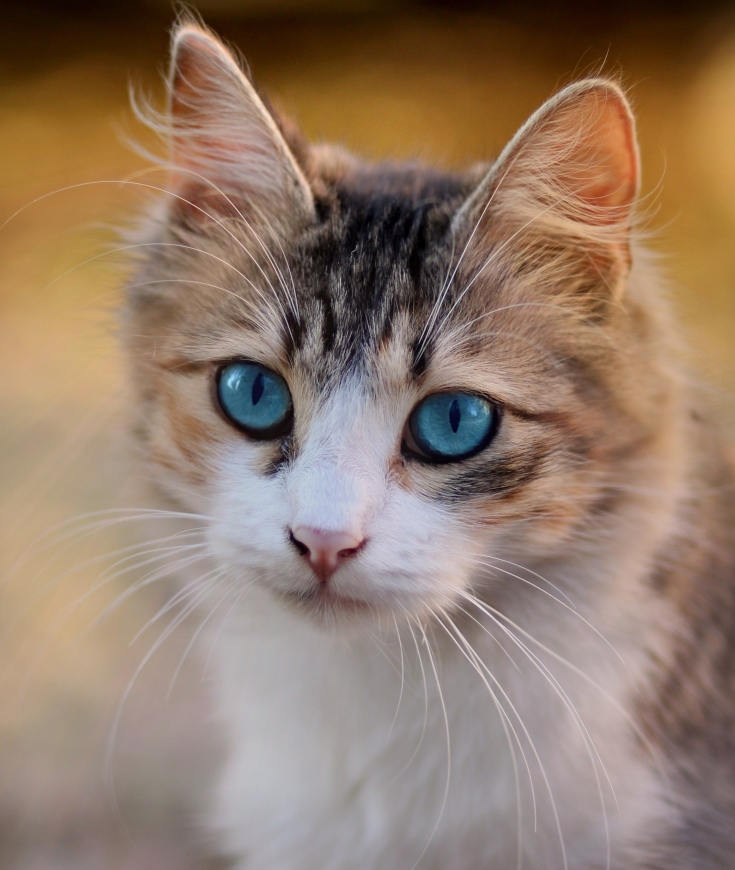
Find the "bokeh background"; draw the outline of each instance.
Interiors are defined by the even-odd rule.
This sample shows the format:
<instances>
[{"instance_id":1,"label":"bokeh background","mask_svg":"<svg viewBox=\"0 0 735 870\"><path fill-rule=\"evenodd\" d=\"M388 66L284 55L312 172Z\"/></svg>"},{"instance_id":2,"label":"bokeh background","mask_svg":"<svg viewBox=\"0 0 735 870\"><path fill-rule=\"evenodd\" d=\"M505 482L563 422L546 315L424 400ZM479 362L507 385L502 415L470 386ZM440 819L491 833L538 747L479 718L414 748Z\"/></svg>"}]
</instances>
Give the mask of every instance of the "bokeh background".
<instances>
[{"instance_id":1,"label":"bokeh background","mask_svg":"<svg viewBox=\"0 0 735 870\"><path fill-rule=\"evenodd\" d=\"M115 341L116 290L125 259L114 253L116 229L128 225L144 201L139 190L125 181L157 182L128 140L148 141L128 110L129 84L159 99L173 12L167 1L4 3L0 6L0 628L0 867L14 870L111 868L191 870L207 867L207 841L195 824L222 747L212 712L204 657L187 649L198 619L186 620L135 674L176 611L146 627L171 592L163 580L117 603L144 570L142 550L133 550L142 521L103 511L135 505L126 439L124 379ZM690 348L691 370L725 431L735 437L735 8L726 3L585 2L507 3L385 3L362 0L206 0L197 7L208 21L243 50L257 80L313 139L335 140L368 157L415 156L452 167L493 156L533 109L559 86L582 74L605 70L628 85L639 119L651 245L660 255Z\"/></svg>"}]
</instances>

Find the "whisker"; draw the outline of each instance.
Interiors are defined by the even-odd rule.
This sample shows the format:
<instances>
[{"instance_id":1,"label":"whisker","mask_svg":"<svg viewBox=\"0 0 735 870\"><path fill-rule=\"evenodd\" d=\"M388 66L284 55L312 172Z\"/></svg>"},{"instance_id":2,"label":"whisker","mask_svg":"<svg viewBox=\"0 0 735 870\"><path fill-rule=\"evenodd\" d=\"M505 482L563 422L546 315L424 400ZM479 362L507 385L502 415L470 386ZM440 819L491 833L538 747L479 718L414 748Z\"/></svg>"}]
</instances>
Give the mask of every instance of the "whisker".
<instances>
[{"instance_id":1,"label":"whisker","mask_svg":"<svg viewBox=\"0 0 735 870\"><path fill-rule=\"evenodd\" d=\"M27 687L47 651L69 619L96 589L93 587L57 614L50 628L45 634L42 642L36 651L25 675L24 683ZM165 566L164 570L158 569L130 587L109 605L102 613L98 615L81 635L77 638L77 645L124 600L133 594L139 589L180 569L183 565L195 563L202 556L194 556ZM133 570L134 566L127 570Z\"/></svg>"},{"instance_id":2,"label":"whisker","mask_svg":"<svg viewBox=\"0 0 735 870\"><path fill-rule=\"evenodd\" d=\"M581 669L544 644L500 611L496 610L470 593L463 593L473 599L472 603L481 610L485 608L493 612L485 614L499 625L498 619L503 620L531 643L563 665L586 682L611 704L617 712L621 714L648 751L651 758L669 789L669 775L656 749L630 714L622 705L599 684Z\"/></svg>"},{"instance_id":3,"label":"whisker","mask_svg":"<svg viewBox=\"0 0 735 870\"><path fill-rule=\"evenodd\" d=\"M610 649L628 671L627 664L621 655L611 642L572 605L567 604L556 597L536 584L499 566L492 564L488 564L481 559L475 557L474 561L484 567L499 571L507 575L518 579L543 593L577 617L601 639ZM570 599L561 590L554 586L568 601ZM487 556L482 559L495 559Z\"/></svg>"},{"instance_id":4,"label":"whisker","mask_svg":"<svg viewBox=\"0 0 735 870\"><path fill-rule=\"evenodd\" d=\"M252 261L259 270L277 299L277 295L262 267L252 253L230 229L226 224L189 199L176 194L166 188L156 185L123 179L115 180L106 179L79 183L63 187L38 197L17 210L0 225L0 231L11 221L25 210L33 205L50 197L79 188L104 185L128 186L149 190L167 195L193 208L213 221L224 230ZM270 261L289 299L289 291L279 267L258 233L237 207L230 197L209 179L195 172L177 167L178 172L185 171L206 183L222 196L234 208L243 224L246 225ZM291 275L294 294L290 301L294 309L294 313L298 315L295 286ZM100 257L95 257L64 273L55 280L60 280L72 271ZM282 310L283 321L289 331L290 329L286 312ZM257 287L241 273L244 280L248 281L255 290L259 292ZM279 241L278 245L288 267L288 262ZM151 171L157 171L156 167L137 174L140 176ZM118 252L125 249L118 249L107 253ZM198 251L205 255L209 255L204 251ZM235 268L223 260L226 265Z\"/></svg>"},{"instance_id":5,"label":"whisker","mask_svg":"<svg viewBox=\"0 0 735 870\"><path fill-rule=\"evenodd\" d=\"M232 603L228 609L211 643L205 662L202 674L202 679L204 679L208 673L211 657L228 620L234 609L253 585L257 582L258 578L255 578L241 588L236 595Z\"/></svg>"},{"instance_id":6,"label":"whisker","mask_svg":"<svg viewBox=\"0 0 735 870\"><path fill-rule=\"evenodd\" d=\"M433 614L450 638L477 673L486 687L500 718L501 723L510 751L516 789L517 834L518 838L517 855L517 870L522 867L522 809L519 772L515 751L515 747L511 738L511 732L516 741L527 770L531 790L534 819L534 831L537 827L536 800L531 770L519 737L506 712L476 661L479 657L457 626L443 608ZM465 648L460 645L457 640L443 623L441 617L445 618Z\"/></svg>"},{"instance_id":7,"label":"whisker","mask_svg":"<svg viewBox=\"0 0 735 870\"><path fill-rule=\"evenodd\" d=\"M424 691L424 718L421 733L417 744L408 760L397 774L393 778L391 782L396 780L408 769L418 753L423 742L428 722L428 686L426 678L426 674L419 645L411 623L411 613L405 608L403 608L407 618L406 624L413 640L417 655L421 672Z\"/></svg>"},{"instance_id":8,"label":"whisker","mask_svg":"<svg viewBox=\"0 0 735 870\"><path fill-rule=\"evenodd\" d=\"M398 701L395 713L388 732L386 742L389 740L397 719L399 712L403 695L404 687L405 670L404 659L404 654L400 631L395 613L393 613L393 619L397 638L399 643L401 672L400 677L400 688Z\"/></svg>"},{"instance_id":9,"label":"whisker","mask_svg":"<svg viewBox=\"0 0 735 870\"><path fill-rule=\"evenodd\" d=\"M55 576L41 587L18 612L8 627L8 631L16 626L43 597L67 578L96 564L125 553L129 554L104 570L101 576L105 575L127 561L133 559L153 553L161 553L169 555L191 545L180 545L164 548L143 549L152 544L161 543L183 537L194 533L178 533L173 535L140 544L133 544L109 553L102 554L75 565ZM96 584L84 595L85 599L101 585ZM127 568L125 572L144 566L147 561ZM35 583L42 575L44 569L40 570L30 582ZM48 567L54 560L50 560L44 567Z\"/></svg>"},{"instance_id":10,"label":"whisker","mask_svg":"<svg viewBox=\"0 0 735 870\"><path fill-rule=\"evenodd\" d=\"M91 263L113 254L155 247L162 248L171 248L198 253L215 261L234 271L256 294L273 315L279 314L283 316L285 325L289 323L284 311L276 312L273 308L268 298L263 292L248 276L227 260L203 249L181 243L167 242L140 242L138 243L119 246L90 257L64 272L58 276L43 289L48 290L61 280L81 268ZM225 292L244 304L252 306L253 302L233 291L225 290ZM273 293L273 298L278 302L278 295Z\"/></svg>"},{"instance_id":11,"label":"whisker","mask_svg":"<svg viewBox=\"0 0 735 870\"><path fill-rule=\"evenodd\" d=\"M146 630L157 622L180 603L190 597L201 589L201 585L203 581L207 581L212 577L217 575L221 569L214 568L184 585L151 617L146 622L138 631L130 641L131 646L144 634ZM179 570L183 566L176 566ZM196 561L192 559L192 564Z\"/></svg>"},{"instance_id":12,"label":"whisker","mask_svg":"<svg viewBox=\"0 0 735 870\"><path fill-rule=\"evenodd\" d=\"M95 627L107 618L121 604L141 589L154 583L166 577L171 577L177 572L208 557L209 553L205 551L190 555L166 564L150 572L127 588L109 605L102 612L95 620L91 628ZM123 576L131 570L138 570L146 565L135 566L104 580L105 584L119 576ZM159 560L155 559L144 563L149 564ZM104 584L99 584L98 589Z\"/></svg>"},{"instance_id":13,"label":"whisker","mask_svg":"<svg viewBox=\"0 0 735 870\"><path fill-rule=\"evenodd\" d=\"M597 786L602 808L604 825L607 837L608 853L610 848L609 831L606 806L597 767L598 761L606 778L617 807L615 791L602 759L590 734L575 706L554 675L535 654L506 627L502 625L497 617L503 618L502 614L494 608L483 604L469 594L462 594L466 599L472 601L478 609L492 619L521 650L552 687L572 717L579 731L590 759Z\"/></svg>"},{"instance_id":14,"label":"whisker","mask_svg":"<svg viewBox=\"0 0 735 870\"><path fill-rule=\"evenodd\" d=\"M105 766L105 779L107 786L108 797L112 808L121 825L126 829L122 813L115 795L114 782L114 755L115 745L123 711L128 698L140 675L147 664L155 653L165 641L185 620L196 608L202 599L200 590L200 598L196 598L186 606L171 621L161 633L137 667L125 690L116 710L110 730L108 741ZM205 589L203 594L206 595L209 590Z\"/></svg>"},{"instance_id":15,"label":"whisker","mask_svg":"<svg viewBox=\"0 0 735 870\"><path fill-rule=\"evenodd\" d=\"M290 275L293 292L293 297L289 297L289 289L278 264L270 250L256 230L254 226L241 211L237 204L225 191L209 178L191 169L178 166L174 168L178 174L184 173L197 180L202 181L222 197L238 216L239 222L243 224L253 236L273 268L283 290L292 307L293 312L298 318L298 305L295 286L287 258L279 239L277 233L273 233L273 239L278 246ZM194 208L225 230L235 243L248 255L259 270L273 292L275 291L267 275L253 254L229 228L224 221L217 219L200 206L185 198L175 194L167 189L148 185L154 189L166 194ZM171 167L150 167L147 172L166 170ZM262 221L267 218L262 209L256 210ZM142 114L138 116L146 123Z\"/></svg>"},{"instance_id":16,"label":"whisker","mask_svg":"<svg viewBox=\"0 0 735 870\"><path fill-rule=\"evenodd\" d=\"M175 554L186 553L206 546L205 542L192 544L178 544L166 547L154 547L147 549L141 549L140 545L133 547L126 547L116 553L133 550L106 568L80 600L85 599L108 583L120 577L164 559L168 559ZM114 551L112 554L103 554L71 568L54 579L54 584L77 572L116 555Z\"/></svg>"},{"instance_id":17,"label":"whisker","mask_svg":"<svg viewBox=\"0 0 735 870\"><path fill-rule=\"evenodd\" d=\"M547 578L533 570L524 566L506 559L491 554L470 552L469 555L480 559L489 560L493 562L502 562L513 566L532 575L550 587L561 596L566 599L568 608L576 612L576 607L572 599L562 589ZM551 594L532 583L525 578L493 565L494 567L510 576L528 583L548 595Z\"/></svg>"},{"instance_id":18,"label":"whisker","mask_svg":"<svg viewBox=\"0 0 735 870\"><path fill-rule=\"evenodd\" d=\"M509 165L485 204L452 271L444 281L437 298L433 306L426 324L422 332L419 344L418 357L423 352L440 311L442 305L453 283L458 270L479 228L497 193L515 161L513 158ZM454 232L453 235L453 247L452 252L454 252Z\"/></svg>"},{"instance_id":19,"label":"whisker","mask_svg":"<svg viewBox=\"0 0 735 870\"><path fill-rule=\"evenodd\" d=\"M535 747L535 745L520 715L512 701L495 676L490 670L485 662L473 650L473 654L477 659L478 664L486 673L503 696L517 720L523 732L531 747L537 762L542 772L550 798L553 802L554 798L539 755ZM531 777L531 788L533 797L534 813L534 830L536 830L537 822L535 792ZM525 753L523 753L524 760L527 764Z\"/></svg>"},{"instance_id":20,"label":"whisker","mask_svg":"<svg viewBox=\"0 0 735 870\"><path fill-rule=\"evenodd\" d=\"M564 200L560 199L556 202L553 202L539 212L527 221L507 239L495 249L468 283L464 287L438 326L438 331L442 331L441 330L466 294L483 273L502 252L506 248L524 231L535 222L558 206L558 204Z\"/></svg>"},{"instance_id":21,"label":"whisker","mask_svg":"<svg viewBox=\"0 0 735 870\"><path fill-rule=\"evenodd\" d=\"M427 851L437 831L445 810L448 797L451 774L451 746L448 716L444 696L439 679L438 671L434 655L432 651L425 631L419 620L415 619L417 626L422 635L432 669L434 675L444 720L446 732L447 766L447 772L443 798L437 819L430 835L421 853L410 869L415 870Z\"/></svg>"},{"instance_id":22,"label":"whisker","mask_svg":"<svg viewBox=\"0 0 735 870\"><path fill-rule=\"evenodd\" d=\"M215 606L210 611L208 615L201 620L199 625L196 630L192 635L179 661L171 679L166 695L166 700L169 700L179 673L187 657L205 626L216 613L219 608L232 594L232 589L228 587ZM210 592L223 582L228 581L224 571L219 577L215 577L215 581L210 583L211 587Z\"/></svg>"},{"instance_id":23,"label":"whisker","mask_svg":"<svg viewBox=\"0 0 735 870\"><path fill-rule=\"evenodd\" d=\"M3 582L8 582L17 571L33 558L53 546L75 536L85 537L99 530L111 527L119 523L156 519L180 519L212 521L212 517L196 513L144 508L112 508L84 513L63 521L49 528L21 553L7 572ZM48 540L49 536L80 521L105 515L109 518L94 521ZM65 552L65 548L55 555Z\"/></svg>"},{"instance_id":24,"label":"whisker","mask_svg":"<svg viewBox=\"0 0 735 870\"><path fill-rule=\"evenodd\" d=\"M80 455L80 443L98 434L110 421L116 412L114 407L100 414L100 409L97 407L82 417L59 447L49 453L45 459L36 464L33 471L22 481L24 496L32 492L32 498L24 498L23 507L19 510L14 506L12 521L2 529L2 539L9 545L15 541L26 523L31 519L53 490L54 486L58 483ZM13 499L17 501L16 492L7 496L7 504L11 504Z\"/></svg>"}]
</instances>

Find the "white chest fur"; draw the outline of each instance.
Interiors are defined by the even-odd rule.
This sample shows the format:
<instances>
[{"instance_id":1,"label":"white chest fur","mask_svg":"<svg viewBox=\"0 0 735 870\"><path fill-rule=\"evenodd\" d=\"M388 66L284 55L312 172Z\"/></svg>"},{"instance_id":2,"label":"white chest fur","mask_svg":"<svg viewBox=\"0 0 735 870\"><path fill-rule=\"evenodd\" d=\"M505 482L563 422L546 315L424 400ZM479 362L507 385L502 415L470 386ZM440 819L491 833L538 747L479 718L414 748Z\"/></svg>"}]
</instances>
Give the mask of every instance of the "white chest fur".
<instances>
[{"instance_id":1,"label":"white chest fur","mask_svg":"<svg viewBox=\"0 0 735 870\"><path fill-rule=\"evenodd\" d=\"M478 656L472 664L448 631L435 624L426 644L417 625L401 631L402 651L395 633L349 642L316 630L261 591L249 595L247 612L220 642L220 699L231 742L231 755L220 784L213 823L244 870L411 870L414 866L439 870L505 869L516 865L520 840L524 868L606 867L610 842L612 867L622 860L638 831L662 811L651 763L639 746L623 708L631 674L621 666L616 668L576 617L569 617L562 653L586 674L582 679L568 666L554 667L538 648L525 641L527 652L494 627L495 640L477 626L462 626ZM604 694L590 683L605 684Z\"/></svg>"}]
</instances>

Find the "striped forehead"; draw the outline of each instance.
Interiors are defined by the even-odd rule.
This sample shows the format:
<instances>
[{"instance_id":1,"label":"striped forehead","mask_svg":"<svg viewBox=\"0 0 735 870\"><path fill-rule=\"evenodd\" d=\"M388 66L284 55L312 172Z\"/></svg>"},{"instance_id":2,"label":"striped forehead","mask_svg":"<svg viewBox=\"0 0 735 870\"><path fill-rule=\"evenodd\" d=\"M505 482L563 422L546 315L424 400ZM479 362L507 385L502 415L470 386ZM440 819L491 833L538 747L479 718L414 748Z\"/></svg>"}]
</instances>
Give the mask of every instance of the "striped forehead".
<instances>
[{"instance_id":1,"label":"striped forehead","mask_svg":"<svg viewBox=\"0 0 735 870\"><path fill-rule=\"evenodd\" d=\"M352 371L368 367L386 345L398 343L405 345L409 367L417 365L418 340L445 273L449 254L447 242L449 219L446 207L438 203L391 197L377 198L354 198L341 204L299 247L294 265L294 272L298 295L298 315L284 332L286 353L294 366L308 366L313 377L325 384Z\"/></svg>"}]
</instances>

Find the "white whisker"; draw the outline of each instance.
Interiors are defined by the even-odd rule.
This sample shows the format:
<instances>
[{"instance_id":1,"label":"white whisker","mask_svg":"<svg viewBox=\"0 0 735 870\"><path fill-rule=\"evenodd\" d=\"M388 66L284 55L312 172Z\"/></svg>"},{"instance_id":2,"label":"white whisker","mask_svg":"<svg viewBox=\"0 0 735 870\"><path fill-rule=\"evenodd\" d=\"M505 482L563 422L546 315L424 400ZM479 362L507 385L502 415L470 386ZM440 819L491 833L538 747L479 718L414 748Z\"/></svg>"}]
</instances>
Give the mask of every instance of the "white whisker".
<instances>
[{"instance_id":1,"label":"white whisker","mask_svg":"<svg viewBox=\"0 0 735 870\"><path fill-rule=\"evenodd\" d=\"M212 655L228 620L234 609L253 585L257 582L257 578L255 578L241 588L234 597L234 599L224 616L212 641L206 658L202 673L203 680L208 672Z\"/></svg>"},{"instance_id":2,"label":"white whisker","mask_svg":"<svg viewBox=\"0 0 735 870\"><path fill-rule=\"evenodd\" d=\"M422 635L434 676L445 725L447 760L447 772L443 796L439 814L429 837L421 853L409 870L415 870L427 851L437 831L445 810L449 792L451 773L451 745L448 714L440 681L436 662L425 631L420 621L416 619L416 624Z\"/></svg>"},{"instance_id":3,"label":"white whisker","mask_svg":"<svg viewBox=\"0 0 735 870\"><path fill-rule=\"evenodd\" d=\"M221 605L232 595L232 589L228 588L207 615L201 620L199 625L192 635L178 663L170 681L165 700L169 700L179 673L187 657L197 640L202 631L207 624L216 613ZM210 592L223 582L228 581L226 576L223 571L219 576L215 575L214 582L209 583L211 587Z\"/></svg>"},{"instance_id":4,"label":"white whisker","mask_svg":"<svg viewBox=\"0 0 735 870\"><path fill-rule=\"evenodd\" d=\"M478 554L469 554L475 563L519 580L536 589L553 600L568 611L572 613L579 619L606 644L627 670L627 664L613 644L591 623L583 616L579 612L569 597L558 587L542 576L518 564L519 569L527 571L549 585L566 598L569 604L566 603L531 581L495 564L496 561L504 561L510 564L516 564L493 556Z\"/></svg>"},{"instance_id":5,"label":"white whisker","mask_svg":"<svg viewBox=\"0 0 735 870\"><path fill-rule=\"evenodd\" d=\"M426 678L426 674L421 653L420 648L411 623L411 614L404 608L407 619L406 623L414 643L421 672L424 691L424 717L420 737L410 757L398 773L393 778L391 782L396 780L409 768L419 751L424 739L428 722L428 686Z\"/></svg>"},{"instance_id":6,"label":"white whisker","mask_svg":"<svg viewBox=\"0 0 735 870\"><path fill-rule=\"evenodd\" d=\"M176 194L164 187L125 179L113 180L105 179L84 182L66 186L38 197L26 204L11 215L0 225L0 231L11 221L28 208L52 196L84 187L106 185L129 186L167 195L176 200L193 208L222 228L250 259L259 270L276 297L277 295L262 267L253 254L225 223L208 212L197 204L186 198ZM237 213L240 219L254 237L271 263L277 275L296 316L298 316L298 306L293 277L291 275L292 295L274 258L260 236L231 199L216 184L197 173L187 170L189 174L203 181L211 187L227 201ZM82 266L107 254L118 252L127 248L118 248L87 260L59 276L49 286ZM278 245L290 274L287 259L279 240ZM241 273L238 273L258 292L258 288ZM159 169L151 168L138 173L139 176ZM286 328L290 330L285 312L282 311ZM198 251L206 256L210 255L204 251ZM221 261L226 265L235 268L225 261ZM176 169L180 172L185 170L181 168Z\"/></svg>"},{"instance_id":7,"label":"white whisker","mask_svg":"<svg viewBox=\"0 0 735 870\"><path fill-rule=\"evenodd\" d=\"M511 721L484 674L478 662L480 657L472 647L445 610L441 608L434 616L463 656L470 664L479 676L486 688L498 713L511 756L515 784L518 836L517 855L517 868L520 870L522 863L522 808L519 773L515 749L511 735L515 738L528 774L531 792L534 818L534 832L537 828L537 812L534 785L531 770L519 737ZM456 636L444 625L442 619L446 619ZM457 639L461 640L461 646Z\"/></svg>"},{"instance_id":8,"label":"white whisker","mask_svg":"<svg viewBox=\"0 0 735 870\"><path fill-rule=\"evenodd\" d=\"M395 713L387 735L386 742L389 740L396 722L399 712L403 696L405 676L404 654L400 630L395 613L393 613L393 620L397 639L399 643L401 672L400 677L400 691Z\"/></svg>"},{"instance_id":9,"label":"white whisker","mask_svg":"<svg viewBox=\"0 0 735 870\"><path fill-rule=\"evenodd\" d=\"M161 633L137 667L122 696L111 725L107 748L105 768L105 776L109 798L113 809L121 824L125 827L123 818L114 792L114 749L124 707L131 692L144 668L155 653L165 641L185 620L196 608L209 591L206 586L203 592L200 588L199 596L185 606L180 613L176 615Z\"/></svg>"},{"instance_id":10,"label":"white whisker","mask_svg":"<svg viewBox=\"0 0 735 870\"><path fill-rule=\"evenodd\" d=\"M512 624L510 620L494 608L481 602L469 593L459 593L465 598L472 603L493 621L521 650L546 680L560 699L572 717L579 732L589 756L596 782L601 803L608 853L610 849L609 829L606 806L597 767L598 762L602 769L616 804L617 800L612 782L591 736L579 713L554 675L535 654L506 627L498 620L503 619Z\"/></svg>"}]
</instances>

